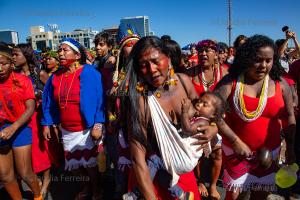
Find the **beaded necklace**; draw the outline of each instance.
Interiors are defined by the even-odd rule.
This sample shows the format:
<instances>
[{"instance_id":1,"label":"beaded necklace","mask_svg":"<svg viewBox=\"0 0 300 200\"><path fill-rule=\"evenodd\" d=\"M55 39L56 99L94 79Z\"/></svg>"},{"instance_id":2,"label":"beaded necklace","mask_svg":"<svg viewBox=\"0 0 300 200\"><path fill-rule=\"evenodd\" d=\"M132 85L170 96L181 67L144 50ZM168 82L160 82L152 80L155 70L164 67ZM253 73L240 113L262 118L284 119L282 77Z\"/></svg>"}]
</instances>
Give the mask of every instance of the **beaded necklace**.
<instances>
[{"instance_id":1,"label":"beaded necklace","mask_svg":"<svg viewBox=\"0 0 300 200\"><path fill-rule=\"evenodd\" d=\"M61 76L59 87L58 94L59 106L64 109L66 109L68 101L70 91L72 87L75 76L79 68L78 69L76 65L76 69L77 68L73 74L72 79L70 85L70 87L68 89L65 102L64 106L61 105L61 94L60 96L61 90L61 86L64 75L63 73Z\"/></svg>"},{"instance_id":2,"label":"beaded necklace","mask_svg":"<svg viewBox=\"0 0 300 200\"><path fill-rule=\"evenodd\" d=\"M215 70L215 67L213 67L213 77L211 81L207 82L205 78L205 74L203 70L202 69L201 67L201 79L199 74L198 77L202 84L205 91L208 91L209 89L214 83L219 81L220 79L220 69L219 65L218 65Z\"/></svg>"},{"instance_id":3,"label":"beaded necklace","mask_svg":"<svg viewBox=\"0 0 300 200\"><path fill-rule=\"evenodd\" d=\"M168 80L162 85L163 87L163 89L159 89L158 87L155 91L149 91L148 85L147 85L143 82L138 82L136 86L136 90L140 93L144 94L145 93L149 93L149 92L153 94L158 98L160 98L163 92L169 90L169 86L176 86L178 81L178 80L175 79L171 77L173 77L175 73L174 74L174 70L172 67L169 69L168 76Z\"/></svg>"},{"instance_id":4,"label":"beaded necklace","mask_svg":"<svg viewBox=\"0 0 300 200\"><path fill-rule=\"evenodd\" d=\"M235 112L241 117L244 121L249 122L253 121L260 117L264 110L267 103L268 96L269 76L267 74L264 80L259 99L259 102L257 107L255 111L248 111L246 108L243 95L244 91L244 74L238 77L236 87L234 93L233 100Z\"/></svg>"}]
</instances>

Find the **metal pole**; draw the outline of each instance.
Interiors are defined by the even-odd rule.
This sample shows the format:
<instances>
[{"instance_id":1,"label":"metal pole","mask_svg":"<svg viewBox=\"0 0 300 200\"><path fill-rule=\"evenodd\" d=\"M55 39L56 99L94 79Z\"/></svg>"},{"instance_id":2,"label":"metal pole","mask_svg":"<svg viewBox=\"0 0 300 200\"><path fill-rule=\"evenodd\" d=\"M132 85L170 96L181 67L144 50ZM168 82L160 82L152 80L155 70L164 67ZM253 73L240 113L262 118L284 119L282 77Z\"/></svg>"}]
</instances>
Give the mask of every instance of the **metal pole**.
<instances>
[{"instance_id":1,"label":"metal pole","mask_svg":"<svg viewBox=\"0 0 300 200\"><path fill-rule=\"evenodd\" d=\"M228 43L230 47L231 45L231 34L232 28L231 13L231 7L232 5L231 0L228 0L228 28L227 26L228 32Z\"/></svg>"}]
</instances>

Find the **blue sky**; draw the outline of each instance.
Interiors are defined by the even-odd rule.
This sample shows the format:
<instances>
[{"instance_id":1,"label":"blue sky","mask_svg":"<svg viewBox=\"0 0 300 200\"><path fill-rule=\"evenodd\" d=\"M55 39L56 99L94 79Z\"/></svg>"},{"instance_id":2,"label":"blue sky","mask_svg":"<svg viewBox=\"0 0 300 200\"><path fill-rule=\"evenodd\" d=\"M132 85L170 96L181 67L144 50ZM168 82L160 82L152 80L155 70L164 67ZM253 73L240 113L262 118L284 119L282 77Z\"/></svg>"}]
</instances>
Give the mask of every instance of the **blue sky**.
<instances>
[{"instance_id":1,"label":"blue sky","mask_svg":"<svg viewBox=\"0 0 300 200\"><path fill-rule=\"evenodd\" d=\"M203 39L210 38L220 41L228 42L227 29L227 0L133 0L131 1L111 0L22 0L0 0L0 29L12 29L19 32L20 42L25 42L26 35L29 35L29 27L35 25L41 25L45 26L49 23L54 23L58 24L61 31L71 31L77 28L86 28L91 27L95 30L100 30L118 25L121 18L129 16L138 16L145 15L149 16L150 24L150 28L159 36L168 34L182 46L189 43L198 41ZM232 0L232 17L233 23L232 38L234 39L237 35L242 34L249 36L257 33L267 35L274 39L282 38L284 35L281 30L283 25L287 25L300 36L300 0Z\"/></svg>"}]
</instances>

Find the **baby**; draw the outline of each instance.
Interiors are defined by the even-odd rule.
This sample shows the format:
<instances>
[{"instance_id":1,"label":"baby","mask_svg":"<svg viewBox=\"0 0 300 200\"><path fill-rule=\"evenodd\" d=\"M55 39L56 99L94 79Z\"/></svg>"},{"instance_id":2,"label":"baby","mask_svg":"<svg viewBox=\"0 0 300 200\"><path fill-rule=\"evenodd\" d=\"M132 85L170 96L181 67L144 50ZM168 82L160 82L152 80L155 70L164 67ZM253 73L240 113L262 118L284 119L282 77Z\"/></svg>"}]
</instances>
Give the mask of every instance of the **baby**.
<instances>
[{"instance_id":1,"label":"baby","mask_svg":"<svg viewBox=\"0 0 300 200\"><path fill-rule=\"evenodd\" d=\"M191 108L190 102L186 99L183 99L182 104L182 118L181 116L182 130L184 135L191 136L196 134L200 132L197 130L199 126L209 125L215 123L222 118L222 114L223 116L225 112L224 100L216 94L211 92L206 92L202 93L199 99L194 99L192 102L193 107ZM192 112L190 111L193 110Z\"/></svg>"},{"instance_id":2,"label":"baby","mask_svg":"<svg viewBox=\"0 0 300 200\"><path fill-rule=\"evenodd\" d=\"M190 103L187 99L183 99L182 104L182 116L181 120L182 126L182 137L187 137L200 133L196 130L199 126L208 125L214 123L221 118L225 111L224 108L224 104L222 98L211 92L206 92L201 95L201 97L192 101L193 107L191 107ZM157 180L160 186L168 188L172 196L178 198L179 200L194 199L194 194L191 192L184 192L177 183L173 186L169 186L169 180L173 177L165 171L165 167L162 159L156 155L151 155L147 160L147 164L150 172L150 176L152 181L157 174ZM123 200L130 199L137 199L141 196L137 187L129 193L123 195ZM163 170L165 172L156 174L159 170ZM202 148L207 148L204 146L211 146L209 145L202 145ZM195 146L196 150L200 146Z\"/></svg>"}]
</instances>

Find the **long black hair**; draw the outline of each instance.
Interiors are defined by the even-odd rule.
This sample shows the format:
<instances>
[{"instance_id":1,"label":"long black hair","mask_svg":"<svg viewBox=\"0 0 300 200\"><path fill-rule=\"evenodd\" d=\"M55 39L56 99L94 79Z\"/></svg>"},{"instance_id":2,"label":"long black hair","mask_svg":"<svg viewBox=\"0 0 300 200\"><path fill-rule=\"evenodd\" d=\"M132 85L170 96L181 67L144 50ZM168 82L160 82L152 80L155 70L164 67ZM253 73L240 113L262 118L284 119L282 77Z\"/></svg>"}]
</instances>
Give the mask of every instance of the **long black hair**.
<instances>
[{"instance_id":1,"label":"long black hair","mask_svg":"<svg viewBox=\"0 0 300 200\"><path fill-rule=\"evenodd\" d=\"M275 45L273 40L266 36L262 35L254 35L246 40L246 42L238 48L232 65L229 70L229 74L234 78L237 78L240 74L244 73L250 68L254 61L257 55L257 50L258 52L259 48L266 47L270 47L274 50L273 65L269 74L272 79L275 80L281 80L281 76L283 73L283 69L280 64L276 46Z\"/></svg>"},{"instance_id":2,"label":"long black hair","mask_svg":"<svg viewBox=\"0 0 300 200\"><path fill-rule=\"evenodd\" d=\"M39 73L41 69L41 63L39 63L32 47L30 44L21 43L21 44L16 45L14 48L20 49L25 58L30 72L30 76L33 80L34 86L35 84L35 89L42 90L43 90L43 85L41 81L40 80Z\"/></svg>"},{"instance_id":3,"label":"long black hair","mask_svg":"<svg viewBox=\"0 0 300 200\"><path fill-rule=\"evenodd\" d=\"M169 57L169 51L162 40L155 36L148 36L140 39L134 46L129 56L126 66L127 71L126 80L120 85L120 90L124 91L128 89L128 92L125 94L121 92L121 100L122 104L121 107L122 119L126 118L127 123L130 123L132 133L131 138L133 142L138 142L146 148L148 147L147 141L143 133L143 127L148 128L148 123L146 118L148 115L148 107L147 98L142 97L143 94L139 93L136 89L136 85L141 79L139 76L140 67L139 64L139 60L143 52L150 48L154 48ZM143 111L140 110L140 98L143 98L144 103L145 107ZM140 114L138 114L142 112L146 113L145 114L143 119Z\"/></svg>"}]
</instances>

